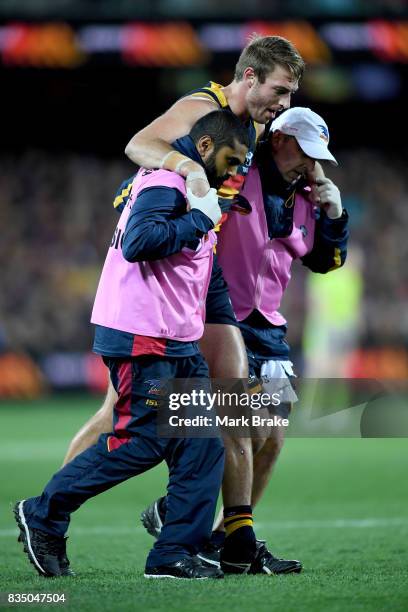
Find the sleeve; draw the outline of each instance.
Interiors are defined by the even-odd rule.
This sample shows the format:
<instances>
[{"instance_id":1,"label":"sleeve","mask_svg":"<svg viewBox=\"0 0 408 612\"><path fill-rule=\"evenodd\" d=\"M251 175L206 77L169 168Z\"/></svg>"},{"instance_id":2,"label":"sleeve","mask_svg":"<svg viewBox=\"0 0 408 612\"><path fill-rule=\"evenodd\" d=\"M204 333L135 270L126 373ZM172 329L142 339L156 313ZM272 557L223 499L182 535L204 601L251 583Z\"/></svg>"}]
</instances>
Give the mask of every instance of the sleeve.
<instances>
[{"instance_id":1,"label":"sleeve","mask_svg":"<svg viewBox=\"0 0 408 612\"><path fill-rule=\"evenodd\" d=\"M348 213L344 209L342 216L338 219L330 219L324 211L320 211L320 215L316 222L314 242L312 250L302 258L302 263L314 272L323 274L341 267L345 262L347 254L347 245L349 236L348 225Z\"/></svg>"},{"instance_id":2,"label":"sleeve","mask_svg":"<svg viewBox=\"0 0 408 612\"><path fill-rule=\"evenodd\" d=\"M143 190L138 195L127 222L122 245L122 254L128 262L144 261L162 259L180 251L186 246L197 249L199 239L213 227L212 221L203 213L196 209L186 213L186 202L184 196L178 189L167 187L151 187Z\"/></svg>"}]
</instances>

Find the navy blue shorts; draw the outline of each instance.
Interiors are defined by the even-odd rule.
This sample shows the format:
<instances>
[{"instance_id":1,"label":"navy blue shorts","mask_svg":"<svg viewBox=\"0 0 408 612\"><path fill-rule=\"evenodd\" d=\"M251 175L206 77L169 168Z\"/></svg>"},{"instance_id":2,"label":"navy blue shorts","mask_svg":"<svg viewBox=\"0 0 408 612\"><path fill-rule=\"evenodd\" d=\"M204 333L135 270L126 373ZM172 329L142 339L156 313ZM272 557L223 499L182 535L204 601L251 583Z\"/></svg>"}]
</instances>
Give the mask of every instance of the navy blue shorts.
<instances>
[{"instance_id":1,"label":"navy blue shorts","mask_svg":"<svg viewBox=\"0 0 408 612\"><path fill-rule=\"evenodd\" d=\"M113 429L115 436L122 439L137 435L157 436L157 415L167 382L171 379L209 378L208 366L200 352L191 357L172 358L163 356L147 355L134 358L122 358L104 357L104 361L110 371L111 382L119 396L114 408ZM112 444L116 443L112 438Z\"/></svg>"},{"instance_id":2,"label":"navy blue shorts","mask_svg":"<svg viewBox=\"0 0 408 612\"><path fill-rule=\"evenodd\" d=\"M214 263L206 301L206 324L221 324L238 326L229 295L227 284L223 277L222 270L217 261L216 257L214 257Z\"/></svg>"}]
</instances>

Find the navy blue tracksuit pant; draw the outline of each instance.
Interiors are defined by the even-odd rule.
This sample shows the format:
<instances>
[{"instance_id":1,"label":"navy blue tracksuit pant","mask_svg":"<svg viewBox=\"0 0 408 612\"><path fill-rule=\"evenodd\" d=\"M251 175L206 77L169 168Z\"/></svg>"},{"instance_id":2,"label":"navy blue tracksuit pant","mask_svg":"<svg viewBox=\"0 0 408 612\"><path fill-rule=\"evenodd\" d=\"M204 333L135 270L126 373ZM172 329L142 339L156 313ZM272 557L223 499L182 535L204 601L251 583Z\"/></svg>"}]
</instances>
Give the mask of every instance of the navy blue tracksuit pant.
<instances>
[{"instance_id":1,"label":"navy blue tracksuit pant","mask_svg":"<svg viewBox=\"0 0 408 612\"><path fill-rule=\"evenodd\" d=\"M201 355L188 358L169 358L152 356L124 359L104 358L111 372L111 378L119 396L114 412L114 432L101 435L96 445L83 452L53 476L41 495L24 501L24 509L28 525L58 536L64 536L69 526L70 514L76 510L88 499L165 461L169 467L168 504L165 524L160 535L149 554L146 566L153 567L173 562L197 552L211 532L218 494L222 482L224 450L220 438L184 438L172 439L158 438L156 434L156 410L152 405L161 378L200 378L208 376L207 367Z\"/></svg>"}]
</instances>

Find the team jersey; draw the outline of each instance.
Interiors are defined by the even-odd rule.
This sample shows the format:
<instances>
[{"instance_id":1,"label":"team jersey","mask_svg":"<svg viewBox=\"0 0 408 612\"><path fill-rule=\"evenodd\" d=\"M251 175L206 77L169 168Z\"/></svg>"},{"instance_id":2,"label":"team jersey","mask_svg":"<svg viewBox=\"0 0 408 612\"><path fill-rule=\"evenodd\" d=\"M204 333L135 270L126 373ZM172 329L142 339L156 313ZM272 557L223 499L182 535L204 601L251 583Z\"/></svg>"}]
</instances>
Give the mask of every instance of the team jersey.
<instances>
[{"instance_id":1,"label":"team jersey","mask_svg":"<svg viewBox=\"0 0 408 612\"><path fill-rule=\"evenodd\" d=\"M261 126L250 117L246 123L249 136L250 144L244 164L240 165L236 176L230 178L222 184L218 190L219 204L223 213L223 217L222 221L225 220L226 215L232 207L240 213L251 212L246 209L245 202L241 203L240 199L236 197L242 188L247 174L252 163L258 138L260 133ZM230 110L227 100L223 92L223 86L211 81L202 87L189 92L182 97L204 98L212 100L222 109ZM113 203L114 208L121 212L131 194L133 176L123 182L115 196Z\"/></svg>"},{"instance_id":2,"label":"team jersey","mask_svg":"<svg viewBox=\"0 0 408 612\"><path fill-rule=\"evenodd\" d=\"M253 159L257 142L261 127L250 117L246 123L250 140L250 144L244 164L240 165L236 176L228 178L218 190L219 202L223 215L221 223L225 220L226 216L230 209L235 197L237 196L242 188ZM184 98L188 97L209 99L215 102L222 109L231 110L228 104L226 97L223 92L223 86L212 81L202 87L191 91L186 94ZM246 212L244 210L239 212Z\"/></svg>"}]
</instances>

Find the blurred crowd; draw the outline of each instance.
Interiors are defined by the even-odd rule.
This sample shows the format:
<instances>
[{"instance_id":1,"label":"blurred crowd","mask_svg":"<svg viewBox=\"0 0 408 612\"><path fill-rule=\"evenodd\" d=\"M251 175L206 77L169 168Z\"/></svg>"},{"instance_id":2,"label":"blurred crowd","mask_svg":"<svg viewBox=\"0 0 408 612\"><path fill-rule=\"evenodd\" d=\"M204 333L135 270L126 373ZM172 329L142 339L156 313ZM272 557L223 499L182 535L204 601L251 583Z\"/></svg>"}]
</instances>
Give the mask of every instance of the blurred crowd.
<instances>
[{"instance_id":1,"label":"blurred crowd","mask_svg":"<svg viewBox=\"0 0 408 612\"><path fill-rule=\"evenodd\" d=\"M104 258L117 221L117 215L112 206L113 197L122 180L131 175L134 167L124 159L100 159L91 156L33 151L20 156L3 156L0 165L0 211L2 232L0 244L0 348L25 352L37 358L51 351L88 351L92 343L92 328L89 321L95 291ZM353 324L356 344L364 346L393 346L408 345L408 268L406 264L408 252L408 178L401 154L393 156L384 152L363 149L337 153L339 168L327 168L327 173L339 186L351 218L350 260L346 264L353 273L353 281L347 279L337 287L336 303L352 303L352 309L359 311ZM306 320L307 273L297 266L298 270L284 307L284 313L292 327L291 341L300 345L303 325L298 322ZM351 302L348 294L351 281L361 286L361 296ZM339 308L337 317L348 316Z\"/></svg>"},{"instance_id":2,"label":"blurred crowd","mask_svg":"<svg viewBox=\"0 0 408 612\"><path fill-rule=\"evenodd\" d=\"M111 205L116 188L132 171L125 162L100 160L96 158L76 155L53 154L33 151L17 158L2 158L0 166L0 212L3 230L0 245L1 276L0 299L0 343L14 350L26 350L35 357L50 351L82 351L91 348L92 330L89 322L91 308L102 263L116 223L116 214Z\"/></svg>"},{"instance_id":3,"label":"blurred crowd","mask_svg":"<svg viewBox=\"0 0 408 612\"><path fill-rule=\"evenodd\" d=\"M408 344L408 312L406 306L408 298L408 269L406 265L408 250L407 232L408 228L408 177L405 167L406 152L399 151L395 153L361 149L339 155L340 166L330 171L330 176L339 186L342 192L344 205L350 212L351 222L350 258L347 264L361 270L362 284L362 298L360 318L360 338L364 345L387 345Z\"/></svg>"}]
</instances>

